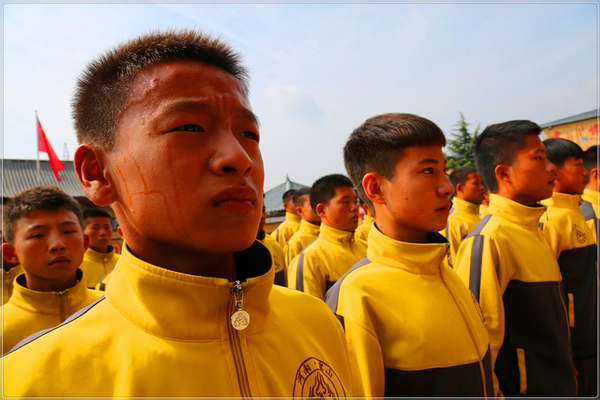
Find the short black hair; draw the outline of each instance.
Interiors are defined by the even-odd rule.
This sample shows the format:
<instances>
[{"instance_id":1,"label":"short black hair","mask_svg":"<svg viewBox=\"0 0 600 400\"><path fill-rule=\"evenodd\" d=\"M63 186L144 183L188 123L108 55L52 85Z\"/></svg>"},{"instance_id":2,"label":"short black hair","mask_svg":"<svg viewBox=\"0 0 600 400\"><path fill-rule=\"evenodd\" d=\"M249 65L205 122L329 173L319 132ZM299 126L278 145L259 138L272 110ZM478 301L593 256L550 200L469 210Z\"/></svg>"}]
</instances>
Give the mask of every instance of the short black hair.
<instances>
[{"instance_id":1,"label":"short black hair","mask_svg":"<svg viewBox=\"0 0 600 400\"><path fill-rule=\"evenodd\" d=\"M353 187L352 181L346 176L339 174L330 174L322 177L315 181L310 190L310 202L312 210L318 215L316 209L317 205L321 203L328 206L332 198L335 197L337 187Z\"/></svg>"},{"instance_id":2,"label":"short black hair","mask_svg":"<svg viewBox=\"0 0 600 400\"><path fill-rule=\"evenodd\" d=\"M83 220L81 210L76 200L58 187L56 186L38 186L26 190L14 197L4 208L4 226L3 232L7 242L14 245L14 241L17 222L20 218L26 217L33 212L40 210L54 212L64 209L73 212L76 216L83 230Z\"/></svg>"},{"instance_id":3,"label":"short black hair","mask_svg":"<svg viewBox=\"0 0 600 400\"><path fill-rule=\"evenodd\" d=\"M282 200L284 204L290 201L290 199L292 199L296 191L296 189L288 189L282 196Z\"/></svg>"},{"instance_id":4,"label":"short black hair","mask_svg":"<svg viewBox=\"0 0 600 400\"><path fill-rule=\"evenodd\" d=\"M465 185L468 179L468 175L474 172L478 172L476 168L472 166L463 166L453 170L449 177L449 180L455 188L456 188L459 183Z\"/></svg>"},{"instance_id":5,"label":"short black hair","mask_svg":"<svg viewBox=\"0 0 600 400\"><path fill-rule=\"evenodd\" d=\"M373 210L372 203L365 193L362 184L362 180L367 173L373 172L391 181L394 177L395 167L404 150L409 147L438 145L442 147L446 145L446 139L441 129L433 122L417 115L401 113L388 113L369 118L360 126L352 132L344 148L344 161L346 169L357 191L359 197Z\"/></svg>"},{"instance_id":6,"label":"short black hair","mask_svg":"<svg viewBox=\"0 0 600 400\"><path fill-rule=\"evenodd\" d=\"M489 125L476 139L474 152L477 169L486 187L490 189L491 193L497 193L498 189L498 182L496 181L495 170L496 166L501 165L511 165L515 162L518 152L525 147L524 137L528 135L540 135L541 129L536 123L526 120L515 120L502 123Z\"/></svg>"},{"instance_id":7,"label":"short black hair","mask_svg":"<svg viewBox=\"0 0 600 400\"><path fill-rule=\"evenodd\" d=\"M83 220L85 225L87 225L88 221L89 218L100 217L104 217L109 218L112 223L113 218L109 212L102 208L98 207L93 207L88 209L83 212Z\"/></svg>"},{"instance_id":8,"label":"short black hair","mask_svg":"<svg viewBox=\"0 0 600 400\"><path fill-rule=\"evenodd\" d=\"M300 207L304 204L305 200L304 196L310 195L310 187L306 187L304 188L298 189L294 194L293 201L294 207Z\"/></svg>"},{"instance_id":9,"label":"short black hair","mask_svg":"<svg viewBox=\"0 0 600 400\"><path fill-rule=\"evenodd\" d=\"M580 158L583 159L585 153L579 145L569 140L561 138L551 138L543 141L547 151L547 159L551 162L558 168L562 168L566 160L570 157Z\"/></svg>"},{"instance_id":10,"label":"short black hair","mask_svg":"<svg viewBox=\"0 0 600 400\"><path fill-rule=\"evenodd\" d=\"M591 172L591 170L595 168L599 168L598 161L598 144L587 149L584 153L583 162L586 169L590 172Z\"/></svg>"}]
</instances>

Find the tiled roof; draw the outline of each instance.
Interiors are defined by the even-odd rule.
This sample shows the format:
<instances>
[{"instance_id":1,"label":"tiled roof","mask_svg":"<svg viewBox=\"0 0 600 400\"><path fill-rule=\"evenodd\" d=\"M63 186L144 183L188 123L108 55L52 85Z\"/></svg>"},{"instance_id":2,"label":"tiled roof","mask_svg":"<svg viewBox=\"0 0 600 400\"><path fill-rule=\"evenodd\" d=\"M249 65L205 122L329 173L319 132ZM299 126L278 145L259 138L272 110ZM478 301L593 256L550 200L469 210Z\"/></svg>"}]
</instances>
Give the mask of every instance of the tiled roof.
<instances>
[{"instance_id":1,"label":"tiled roof","mask_svg":"<svg viewBox=\"0 0 600 400\"><path fill-rule=\"evenodd\" d=\"M284 210L282 199L283 194L288 190L293 189L299 189L308 186L290 181L286 175L286 181L283 183L271 189L265 193L264 202L266 208L267 214L271 214L279 212L284 212L285 208Z\"/></svg>"},{"instance_id":2,"label":"tiled roof","mask_svg":"<svg viewBox=\"0 0 600 400\"><path fill-rule=\"evenodd\" d=\"M598 110L594 110L579 114L569 117L554 121L539 125L542 128L551 128L555 126L584 120L593 118L597 118L600 113L600 109Z\"/></svg>"},{"instance_id":3,"label":"tiled roof","mask_svg":"<svg viewBox=\"0 0 600 400\"><path fill-rule=\"evenodd\" d=\"M57 181L52 170L49 165L49 162L40 160L40 184L37 183L36 160L26 160L4 159L2 165L2 181L3 197L13 197L25 190L40 185L49 185L58 186L70 195L77 198L86 197L81 188L75 171L73 161L62 161L64 165L64 169L58 172L61 181Z\"/></svg>"}]
</instances>

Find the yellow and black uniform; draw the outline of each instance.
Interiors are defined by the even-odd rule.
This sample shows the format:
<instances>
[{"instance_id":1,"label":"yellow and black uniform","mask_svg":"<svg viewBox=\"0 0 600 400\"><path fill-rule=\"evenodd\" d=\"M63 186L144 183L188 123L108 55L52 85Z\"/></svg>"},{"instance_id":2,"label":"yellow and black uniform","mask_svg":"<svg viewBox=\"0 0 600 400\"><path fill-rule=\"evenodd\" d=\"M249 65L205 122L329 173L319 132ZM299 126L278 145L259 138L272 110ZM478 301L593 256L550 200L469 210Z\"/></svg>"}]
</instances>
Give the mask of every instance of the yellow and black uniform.
<instances>
[{"instance_id":1,"label":"yellow and black uniform","mask_svg":"<svg viewBox=\"0 0 600 400\"><path fill-rule=\"evenodd\" d=\"M270 234L277 242L281 246L282 250L286 244L291 237L300 229L300 225L301 217L295 214L290 213L286 212L285 216L285 220Z\"/></svg>"},{"instance_id":2,"label":"yellow and black uniform","mask_svg":"<svg viewBox=\"0 0 600 400\"><path fill-rule=\"evenodd\" d=\"M488 213L488 206L481 204L479 207L478 215L480 218L480 219L487 215Z\"/></svg>"},{"instance_id":3,"label":"yellow and black uniform","mask_svg":"<svg viewBox=\"0 0 600 400\"><path fill-rule=\"evenodd\" d=\"M368 239L367 256L358 263L327 292L326 301L344 327L349 351L354 387L353 394L357 397L412 397L463 396L494 397L488 335L479 306L463 282L444 262L448 249L447 241L438 233L428 233L429 243L407 243L394 240L382 234L374 224Z\"/></svg>"},{"instance_id":4,"label":"yellow and black uniform","mask_svg":"<svg viewBox=\"0 0 600 400\"><path fill-rule=\"evenodd\" d=\"M101 253L90 248L85 253L80 269L84 272L87 281L88 287L93 289L102 279L106 275L113 270L120 256L115 251L114 247L108 246L108 253Z\"/></svg>"},{"instance_id":5,"label":"yellow and black uniform","mask_svg":"<svg viewBox=\"0 0 600 400\"><path fill-rule=\"evenodd\" d=\"M363 240L366 244L368 240L368 236L372 226L375 221L375 218L371 217L366 214L365 213L364 218L364 219L362 224L358 226L355 232L355 239L358 240Z\"/></svg>"},{"instance_id":6,"label":"yellow and black uniform","mask_svg":"<svg viewBox=\"0 0 600 400\"><path fill-rule=\"evenodd\" d=\"M3 273L3 304L6 304L10 298L13 292L14 282L15 278L19 275L23 273L23 269L19 264L8 270L2 269Z\"/></svg>"},{"instance_id":7,"label":"yellow and black uniform","mask_svg":"<svg viewBox=\"0 0 600 400\"><path fill-rule=\"evenodd\" d=\"M286 257L286 265L289 266L294 257L300 253L304 247L305 247L315 239L317 238L320 232L320 226L316 225L304 220L302 220L300 224L300 228L288 241L288 242L284 248L284 253Z\"/></svg>"},{"instance_id":8,"label":"yellow and black uniform","mask_svg":"<svg viewBox=\"0 0 600 400\"><path fill-rule=\"evenodd\" d=\"M82 271L78 269L77 274L78 282L75 286L60 292L38 292L27 288L24 274L19 275L15 281L14 292L9 301L2 307L3 323L3 352L7 352L24 339L37 332L54 327L62 323L72 314L96 301L102 294L96 291L88 289Z\"/></svg>"},{"instance_id":9,"label":"yellow and black uniform","mask_svg":"<svg viewBox=\"0 0 600 400\"><path fill-rule=\"evenodd\" d=\"M593 233L595 242L598 243L598 232L600 229L600 224L598 218L598 192L585 188L582 197L582 202L580 206L580 210L586 221L589 227Z\"/></svg>"},{"instance_id":10,"label":"yellow and black uniform","mask_svg":"<svg viewBox=\"0 0 600 400\"><path fill-rule=\"evenodd\" d=\"M287 286L287 267L285 263L285 259L283 251L279 245L271 235L266 235L264 231L259 231L257 238L263 245L265 245L271 254L274 269L275 273L274 283L281 286Z\"/></svg>"},{"instance_id":11,"label":"yellow and black uniform","mask_svg":"<svg viewBox=\"0 0 600 400\"><path fill-rule=\"evenodd\" d=\"M468 202L459 198L455 197L453 203L445 230L439 232L448 240L450 247L450 254L449 263L451 267L455 259L462 240L476 227L480 220L477 211L479 205Z\"/></svg>"},{"instance_id":12,"label":"yellow and black uniform","mask_svg":"<svg viewBox=\"0 0 600 400\"><path fill-rule=\"evenodd\" d=\"M476 297L483 311L490 336L492 363L497 379L494 383L507 398L522 395L533 396L575 396L577 387L570 343L566 309L561 294L563 289L559 267L553 252L538 223L546 207L528 207L506 198L492 194L490 198L489 213L461 244L455 265L456 271Z\"/></svg>"},{"instance_id":13,"label":"yellow and black uniform","mask_svg":"<svg viewBox=\"0 0 600 400\"><path fill-rule=\"evenodd\" d=\"M125 247L103 298L77 313L57 328L39 333L3 357L4 396L13 396L178 397L347 397L351 388L351 375L342 328L324 303L310 296L273 284L274 274L267 249L256 241L249 249L234 254L240 285L227 280L182 274L149 264L137 258Z\"/></svg>"},{"instance_id":14,"label":"yellow and black uniform","mask_svg":"<svg viewBox=\"0 0 600 400\"><path fill-rule=\"evenodd\" d=\"M571 341L575 366L578 372L578 396L595 397L597 389L597 308L598 278L596 262L597 248L592 231L588 226L580 210L580 204L581 196L558 193L554 193L552 197L542 202L548 207L546 212L539 221L543 224L543 231L558 261L563 281L563 285L566 295L565 300L568 312Z\"/></svg>"},{"instance_id":15,"label":"yellow and black uniform","mask_svg":"<svg viewBox=\"0 0 600 400\"><path fill-rule=\"evenodd\" d=\"M292 261L289 272L289 287L315 296L323 300L327 290L366 254L366 243L354 240L354 232L343 231L322 224L319 236L301 251Z\"/></svg>"}]
</instances>

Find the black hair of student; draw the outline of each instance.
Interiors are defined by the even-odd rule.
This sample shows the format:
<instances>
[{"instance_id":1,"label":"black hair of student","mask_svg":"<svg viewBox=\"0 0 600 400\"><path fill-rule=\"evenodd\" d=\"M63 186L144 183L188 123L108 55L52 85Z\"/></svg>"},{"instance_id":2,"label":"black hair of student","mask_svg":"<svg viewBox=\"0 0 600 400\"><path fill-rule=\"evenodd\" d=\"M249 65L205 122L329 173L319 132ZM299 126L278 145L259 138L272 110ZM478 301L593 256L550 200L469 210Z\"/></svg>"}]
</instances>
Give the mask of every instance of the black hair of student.
<instances>
[{"instance_id":1,"label":"black hair of student","mask_svg":"<svg viewBox=\"0 0 600 400\"><path fill-rule=\"evenodd\" d=\"M328 206L331 200L336 194L336 189L339 187L353 187L353 183L347 176L339 174L330 174L322 177L315 181L310 190L310 205L315 214L318 215L316 209L317 205L321 203Z\"/></svg>"},{"instance_id":2,"label":"black hair of student","mask_svg":"<svg viewBox=\"0 0 600 400\"><path fill-rule=\"evenodd\" d=\"M170 29L168 30L155 30L120 44L105 52L89 63L76 83L75 94L72 103L72 114L79 144L85 143L95 145L105 150L114 149L120 116L129 104L129 92L131 85L142 69L160 62L185 59L198 61L218 67L232 75L240 82L247 94L249 89L249 73L241 63L241 56L237 53L223 40L195 29Z\"/></svg>"},{"instance_id":3,"label":"black hair of student","mask_svg":"<svg viewBox=\"0 0 600 400\"><path fill-rule=\"evenodd\" d=\"M346 170L356 189L359 197L374 211L372 203L365 193L361 182L367 173L373 172L391 181L394 177L395 167L406 148L418 146L422 147L434 145L445 146L446 140L442 130L433 122L417 115L398 113L389 113L372 117L368 119L351 133L343 151Z\"/></svg>"},{"instance_id":4,"label":"black hair of student","mask_svg":"<svg viewBox=\"0 0 600 400\"><path fill-rule=\"evenodd\" d=\"M110 218L111 223L113 218L109 212L102 208L98 207L93 207L88 209L83 212L83 216L84 224L87 225L88 221L89 218L100 217Z\"/></svg>"},{"instance_id":5,"label":"black hair of student","mask_svg":"<svg viewBox=\"0 0 600 400\"><path fill-rule=\"evenodd\" d=\"M551 162L558 168L562 168L566 160L570 157L580 158L583 159L585 153L579 145L569 140L560 138L551 138L543 141L547 151L547 159Z\"/></svg>"},{"instance_id":6,"label":"black hair of student","mask_svg":"<svg viewBox=\"0 0 600 400\"><path fill-rule=\"evenodd\" d=\"M453 170L449 177L449 180L456 189L458 184L465 185L468 179L468 175L474 172L478 172L476 168L472 166L463 166Z\"/></svg>"},{"instance_id":7,"label":"black hair of student","mask_svg":"<svg viewBox=\"0 0 600 400\"><path fill-rule=\"evenodd\" d=\"M598 154L598 144L587 149L584 153L583 162L586 169L587 169L590 173L593 168L599 169Z\"/></svg>"},{"instance_id":8,"label":"black hair of student","mask_svg":"<svg viewBox=\"0 0 600 400\"><path fill-rule=\"evenodd\" d=\"M490 125L476 138L474 152L477 170L481 177L485 186L489 188L491 193L497 193L498 189L498 185L495 174L495 170L498 165L511 165L516 161L518 152L525 147L524 137L528 135L539 135L541 129L536 123L526 120L515 120L502 123Z\"/></svg>"},{"instance_id":9,"label":"black hair of student","mask_svg":"<svg viewBox=\"0 0 600 400\"><path fill-rule=\"evenodd\" d=\"M289 202L294 196L297 190L295 189L288 189L282 196L282 200L284 204Z\"/></svg>"},{"instance_id":10,"label":"black hair of student","mask_svg":"<svg viewBox=\"0 0 600 400\"><path fill-rule=\"evenodd\" d=\"M294 207L300 207L303 205L306 200L305 196L310 195L310 187L305 187L297 190L294 194L293 201Z\"/></svg>"},{"instance_id":11,"label":"black hair of student","mask_svg":"<svg viewBox=\"0 0 600 400\"><path fill-rule=\"evenodd\" d=\"M20 218L27 217L33 212L42 210L43 211L55 212L64 209L73 212L77 217L83 230L83 219L81 210L75 199L56 186L38 186L25 190L13 198L4 209L3 233L8 243L14 244L14 241L17 222Z\"/></svg>"}]
</instances>

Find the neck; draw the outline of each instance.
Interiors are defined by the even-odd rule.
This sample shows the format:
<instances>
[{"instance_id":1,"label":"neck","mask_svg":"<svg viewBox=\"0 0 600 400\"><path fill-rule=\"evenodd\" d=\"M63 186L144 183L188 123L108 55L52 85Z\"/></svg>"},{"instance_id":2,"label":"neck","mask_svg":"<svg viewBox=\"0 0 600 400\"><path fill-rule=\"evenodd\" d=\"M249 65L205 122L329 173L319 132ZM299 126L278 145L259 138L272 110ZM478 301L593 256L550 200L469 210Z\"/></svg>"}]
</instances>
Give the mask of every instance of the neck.
<instances>
[{"instance_id":1,"label":"neck","mask_svg":"<svg viewBox=\"0 0 600 400\"><path fill-rule=\"evenodd\" d=\"M91 249L97 252L102 253L104 254L109 252L108 247L109 249L109 245L107 244L103 246L100 245L90 246Z\"/></svg>"},{"instance_id":2,"label":"neck","mask_svg":"<svg viewBox=\"0 0 600 400\"><path fill-rule=\"evenodd\" d=\"M532 199L521 195L512 190L507 189L506 187L499 187L499 188L496 194L503 197L516 202L525 206L531 207L535 207L539 201L544 199Z\"/></svg>"},{"instance_id":3,"label":"neck","mask_svg":"<svg viewBox=\"0 0 600 400\"><path fill-rule=\"evenodd\" d=\"M70 277L57 280L50 280L42 278L32 275L26 271L24 272L27 284L27 288L34 291L43 292L60 292L68 289L74 287L77 283L76 272Z\"/></svg>"},{"instance_id":4,"label":"neck","mask_svg":"<svg viewBox=\"0 0 600 400\"><path fill-rule=\"evenodd\" d=\"M382 216L376 218L376 224L378 229L386 236L394 240L409 243L428 243L427 232L419 231L407 228L407 227L400 224L393 218L388 217L383 210L377 213Z\"/></svg>"}]
</instances>

